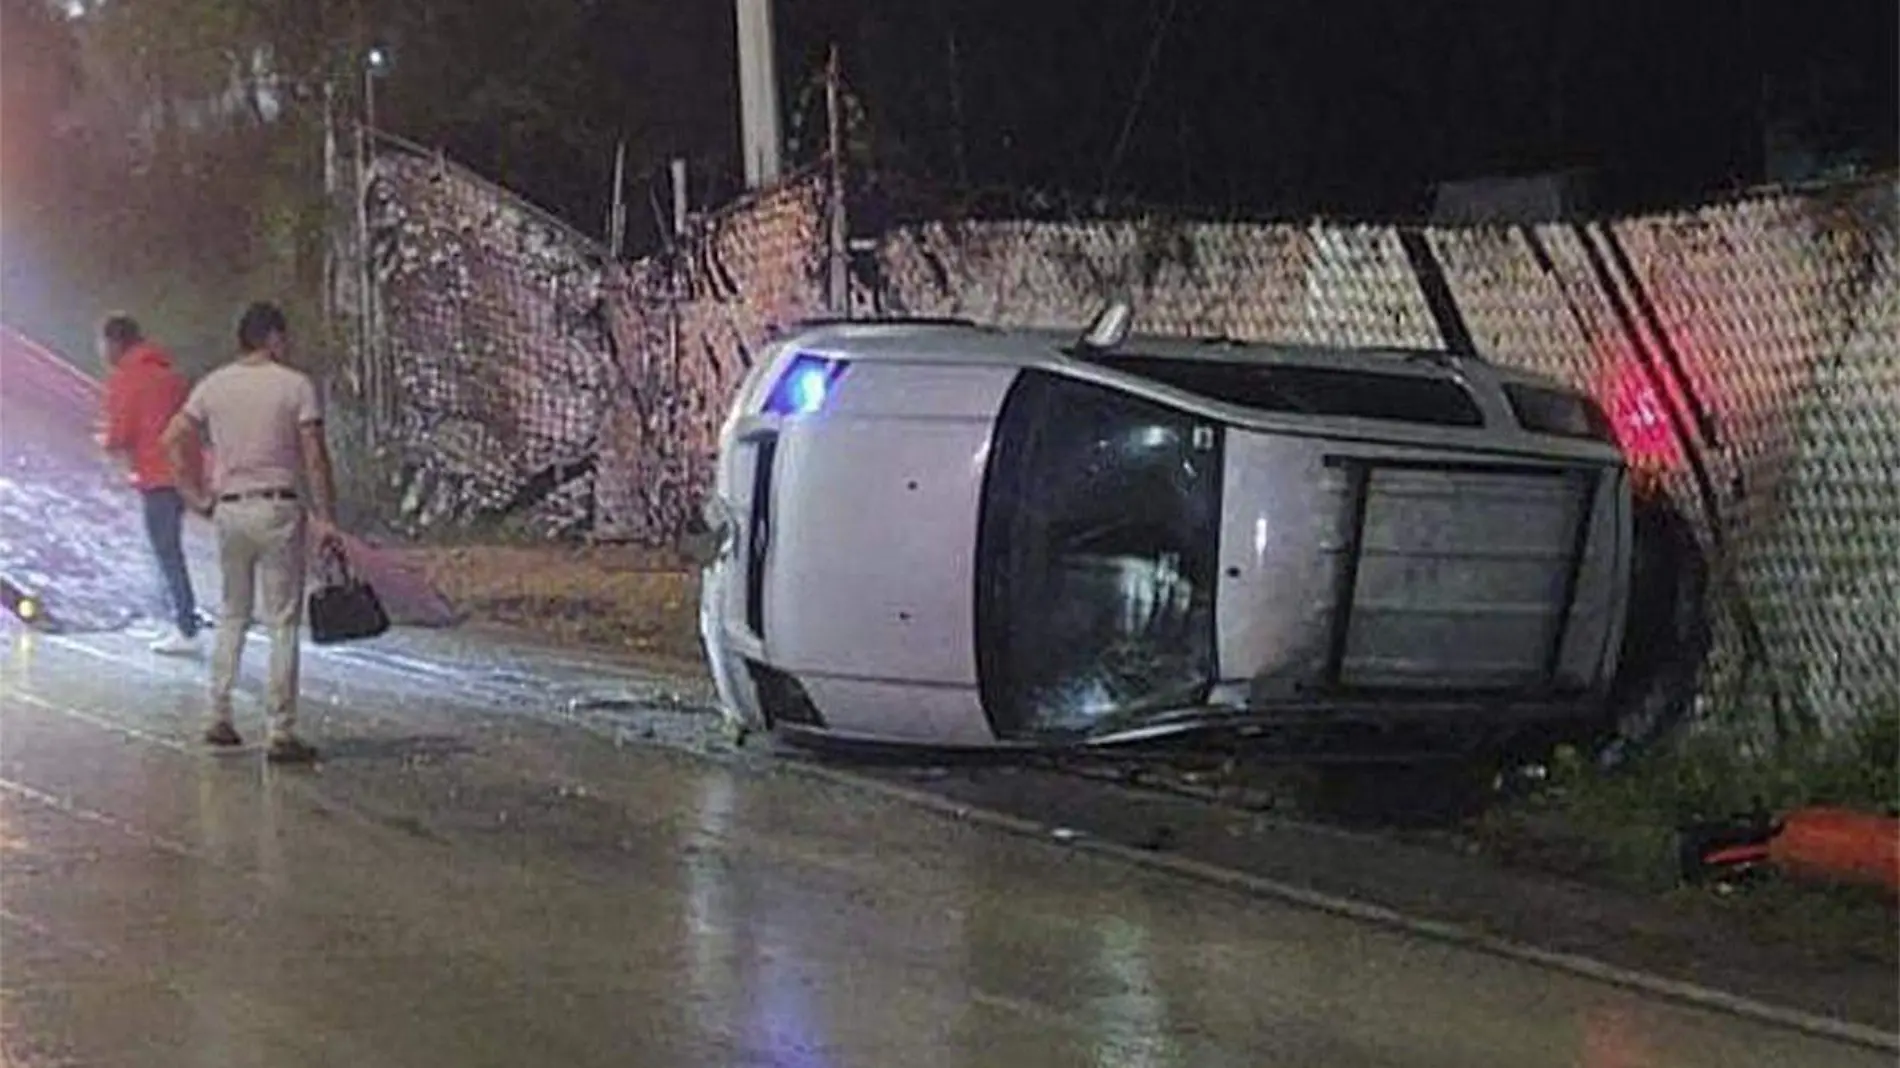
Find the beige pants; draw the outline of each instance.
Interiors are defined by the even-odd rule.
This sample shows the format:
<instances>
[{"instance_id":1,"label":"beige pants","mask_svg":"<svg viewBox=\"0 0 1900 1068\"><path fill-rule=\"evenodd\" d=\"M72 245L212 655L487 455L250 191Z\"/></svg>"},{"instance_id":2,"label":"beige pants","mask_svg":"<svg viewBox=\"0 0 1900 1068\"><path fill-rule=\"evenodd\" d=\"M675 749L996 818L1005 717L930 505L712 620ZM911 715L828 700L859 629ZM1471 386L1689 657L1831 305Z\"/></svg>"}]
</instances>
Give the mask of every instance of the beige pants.
<instances>
[{"instance_id":1,"label":"beige pants","mask_svg":"<svg viewBox=\"0 0 1900 1068\"><path fill-rule=\"evenodd\" d=\"M212 712L220 722L232 720L232 694L240 669L248 628L254 622L263 624L272 641L266 703L273 736L290 736L295 726L300 664L300 632L305 584L305 525L303 509L296 501L259 500L219 503L214 514L221 562L223 603L212 667Z\"/></svg>"}]
</instances>

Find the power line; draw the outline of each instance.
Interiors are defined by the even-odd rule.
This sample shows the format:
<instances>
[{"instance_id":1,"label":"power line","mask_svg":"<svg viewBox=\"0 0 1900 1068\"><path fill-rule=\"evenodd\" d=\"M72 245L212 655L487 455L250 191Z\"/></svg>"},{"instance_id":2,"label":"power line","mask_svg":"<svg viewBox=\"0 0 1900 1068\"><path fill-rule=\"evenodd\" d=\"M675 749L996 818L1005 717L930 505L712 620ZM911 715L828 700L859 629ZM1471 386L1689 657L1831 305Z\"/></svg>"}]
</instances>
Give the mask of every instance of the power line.
<instances>
[{"instance_id":1,"label":"power line","mask_svg":"<svg viewBox=\"0 0 1900 1068\"><path fill-rule=\"evenodd\" d=\"M1103 172L1101 194L1106 197L1112 179L1125 154L1158 63L1158 58L1178 7L1178 0L1162 0L1166 4L1150 42L1131 102L1115 145Z\"/></svg>"}]
</instances>

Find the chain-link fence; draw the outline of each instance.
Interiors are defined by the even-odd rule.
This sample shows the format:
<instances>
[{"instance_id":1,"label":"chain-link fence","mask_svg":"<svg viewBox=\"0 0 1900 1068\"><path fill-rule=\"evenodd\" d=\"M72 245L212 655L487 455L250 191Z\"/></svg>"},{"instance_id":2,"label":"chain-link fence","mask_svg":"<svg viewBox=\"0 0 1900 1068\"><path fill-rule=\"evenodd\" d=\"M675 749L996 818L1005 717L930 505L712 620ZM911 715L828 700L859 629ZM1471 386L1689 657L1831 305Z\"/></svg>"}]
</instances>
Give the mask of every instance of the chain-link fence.
<instances>
[{"instance_id":1,"label":"chain-link fence","mask_svg":"<svg viewBox=\"0 0 1900 1068\"><path fill-rule=\"evenodd\" d=\"M612 264L602 244L434 153L383 135L375 140L365 183L357 173L340 173L332 291L341 329L358 350L341 385L364 419L351 443L360 468L377 470L382 518L410 532L511 523L536 532L664 542L685 523L707 478L724 402L770 324L797 318L819 305L823 185L799 179L716 213L696 217L667 254L634 264Z\"/></svg>"},{"instance_id":2,"label":"chain-link fence","mask_svg":"<svg viewBox=\"0 0 1900 1068\"><path fill-rule=\"evenodd\" d=\"M797 178L757 197L695 220L671 252L617 272L607 307L616 374L600 456L597 532L606 537L670 543L699 510L701 492L710 483L718 429L726 415L726 406L771 328L814 314L824 306L824 183Z\"/></svg>"},{"instance_id":3,"label":"chain-link fence","mask_svg":"<svg viewBox=\"0 0 1900 1068\"><path fill-rule=\"evenodd\" d=\"M1590 390L1603 400L1634 456L1663 469L1670 494L1693 517L1717 564L1716 642L1706 691L1714 705L1748 715L1811 716L1832 724L1900 701L1900 239L1894 183L1759 198L1685 213L1596 224L1418 230L1476 349L1493 360L1549 374ZM1108 294L1129 293L1137 306L1138 331L1353 344L1438 345L1446 342L1407 234L1394 228L1134 222L1107 223L925 223L884 235L879 262L887 310L918 315L958 315L1014 325L1067 326L1086 320Z\"/></svg>"},{"instance_id":4,"label":"chain-link fence","mask_svg":"<svg viewBox=\"0 0 1900 1068\"><path fill-rule=\"evenodd\" d=\"M1763 197L1684 213L1584 225L1413 229L1150 220L913 222L880 234L853 282L861 303L885 314L958 315L1004 324L1076 326L1110 295L1132 296L1144 332L1346 344L1444 345L1453 326L1484 356L1574 382L1603 398L1636 458L1656 466L1715 554L1721 603L1711 693L1723 706L1793 710L1833 722L1900 698L1900 233L1894 181ZM597 244L437 156L390 142L374 153L368 222L374 266L369 337L355 389L381 414L379 439L397 471L391 504L410 527L441 527L507 515L547 530L665 543L695 514L728 398L771 326L820 312L826 304L827 184L805 176L696 220L667 253L632 265L610 264Z\"/></svg>"},{"instance_id":5,"label":"chain-link fence","mask_svg":"<svg viewBox=\"0 0 1900 1068\"><path fill-rule=\"evenodd\" d=\"M408 528L431 528L522 516L546 532L572 531L586 526L593 510L594 467L613 370L603 308L608 266L603 250L572 229L440 157L390 139L378 140L365 184L352 174L346 188L362 191L363 203L354 223L368 238L350 247L335 274L357 352L346 383L365 419L358 448L375 452L389 480L387 508Z\"/></svg>"}]
</instances>

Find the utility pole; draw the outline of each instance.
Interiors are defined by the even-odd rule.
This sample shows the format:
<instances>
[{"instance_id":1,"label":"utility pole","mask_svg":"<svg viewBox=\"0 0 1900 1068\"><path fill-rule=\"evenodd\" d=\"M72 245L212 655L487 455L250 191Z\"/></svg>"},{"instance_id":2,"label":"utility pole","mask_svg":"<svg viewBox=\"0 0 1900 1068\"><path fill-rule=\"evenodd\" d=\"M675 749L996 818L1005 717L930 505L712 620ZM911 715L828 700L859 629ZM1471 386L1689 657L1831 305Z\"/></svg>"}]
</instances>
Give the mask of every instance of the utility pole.
<instances>
[{"instance_id":1,"label":"utility pole","mask_svg":"<svg viewBox=\"0 0 1900 1068\"><path fill-rule=\"evenodd\" d=\"M670 238L667 245L673 254L667 257L668 273L667 305L668 341L665 387L669 393L678 388L682 343L682 304L687 297L684 238L688 220L687 160L681 157L673 157L669 163L671 201Z\"/></svg>"},{"instance_id":2,"label":"utility pole","mask_svg":"<svg viewBox=\"0 0 1900 1068\"><path fill-rule=\"evenodd\" d=\"M323 185L325 209L324 258L323 267L323 306L326 329L335 329L338 320L337 267L337 210L339 194L334 82L326 78L323 87L322 127L323 131Z\"/></svg>"},{"instance_id":3,"label":"utility pole","mask_svg":"<svg viewBox=\"0 0 1900 1068\"><path fill-rule=\"evenodd\" d=\"M777 182L781 168L781 142L772 6L773 0L735 0L738 53L742 143L745 177L748 188L756 189Z\"/></svg>"},{"instance_id":4,"label":"utility pole","mask_svg":"<svg viewBox=\"0 0 1900 1068\"><path fill-rule=\"evenodd\" d=\"M611 260L618 261L622 252L626 218L625 185L625 167L626 145L624 138L617 143L614 161L611 198L607 224L607 236Z\"/></svg>"},{"instance_id":5,"label":"utility pole","mask_svg":"<svg viewBox=\"0 0 1900 1068\"><path fill-rule=\"evenodd\" d=\"M359 163L357 197L361 270L361 314L363 325L363 350L367 364L365 379L369 384L369 442L374 447L381 432L378 424L384 421L394 422L394 375L385 362L381 335L380 310L373 259L374 243L370 236L369 199L376 154L376 119L375 82L384 74L389 55L379 46L371 47L361 58L364 114L359 129Z\"/></svg>"},{"instance_id":6,"label":"utility pole","mask_svg":"<svg viewBox=\"0 0 1900 1068\"><path fill-rule=\"evenodd\" d=\"M970 184L966 152L966 127L961 86L961 72L959 42L954 16L945 16L940 2L938 8L939 14L946 22L946 49L949 104L951 109L953 162L959 187L967 189Z\"/></svg>"},{"instance_id":7,"label":"utility pole","mask_svg":"<svg viewBox=\"0 0 1900 1068\"><path fill-rule=\"evenodd\" d=\"M682 237L687 227L689 206L687 180L687 160L676 157L670 163L672 206L671 232L675 242Z\"/></svg>"},{"instance_id":8,"label":"utility pole","mask_svg":"<svg viewBox=\"0 0 1900 1068\"><path fill-rule=\"evenodd\" d=\"M355 255L355 273L359 385L368 416L364 424L366 443L373 450L379 443L382 413L380 401L380 372L374 328L374 273L371 261L373 247L369 233L368 200L373 162L373 147L370 137L372 83L369 70L364 67L364 117L356 124L354 189Z\"/></svg>"},{"instance_id":9,"label":"utility pole","mask_svg":"<svg viewBox=\"0 0 1900 1068\"><path fill-rule=\"evenodd\" d=\"M832 314L850 318L850 312L846 212L845 208L840 60L837 48L834 43L829 50L826 72L826 89L829 177L828 244L828 294Z\"/></svg>"}]
</instances>

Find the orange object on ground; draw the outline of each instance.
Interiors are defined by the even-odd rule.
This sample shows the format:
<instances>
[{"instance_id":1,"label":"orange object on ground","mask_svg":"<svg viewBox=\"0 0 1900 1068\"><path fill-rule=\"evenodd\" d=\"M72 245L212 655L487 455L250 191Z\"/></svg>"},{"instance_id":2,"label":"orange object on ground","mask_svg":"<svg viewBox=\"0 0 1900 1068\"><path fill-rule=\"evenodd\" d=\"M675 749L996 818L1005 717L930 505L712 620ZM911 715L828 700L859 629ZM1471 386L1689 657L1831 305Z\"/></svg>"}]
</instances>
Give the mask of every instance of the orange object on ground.
<instances>
[{"instance_id":1,"label":"orange object on ground","mask_svg":"<svg viewBox=\"0 0 1900 1068\"><path fill-rule=\"evenodd\" d=\"M1812 807L1791 812L1782 819L1780 830L1766 843L1769 862L1789 873L1881 886L1900 895L1900 819L1839 808Z\"/></svg>"}]
</instances>

